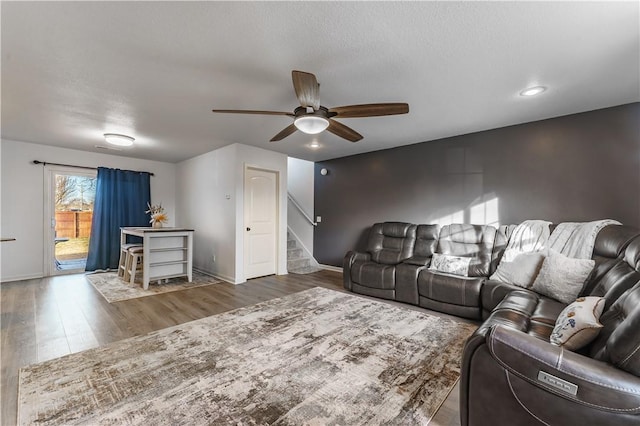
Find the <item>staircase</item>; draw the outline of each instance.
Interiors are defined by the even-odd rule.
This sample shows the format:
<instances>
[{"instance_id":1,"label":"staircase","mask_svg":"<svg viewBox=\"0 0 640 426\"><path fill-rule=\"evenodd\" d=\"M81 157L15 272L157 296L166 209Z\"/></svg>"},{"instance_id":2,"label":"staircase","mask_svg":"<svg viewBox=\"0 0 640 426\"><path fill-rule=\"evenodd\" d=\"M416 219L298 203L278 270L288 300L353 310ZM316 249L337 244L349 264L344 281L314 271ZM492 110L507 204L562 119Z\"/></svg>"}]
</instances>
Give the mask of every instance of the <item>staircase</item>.
<instances>
[{"instance_id":1,"label":"staircase","mask_svg":"<svg viewBox=\"0 0 640 426\"><path fill-rule=\"evenodd\" d=\"M298 246L298 243L294 236L289 232L287 232L287 267L289 273L300 274L307 274L319 271L322 269L315 266L309 257L305 256L304 251L301 247Z\"/></svg>"}]
</instances>

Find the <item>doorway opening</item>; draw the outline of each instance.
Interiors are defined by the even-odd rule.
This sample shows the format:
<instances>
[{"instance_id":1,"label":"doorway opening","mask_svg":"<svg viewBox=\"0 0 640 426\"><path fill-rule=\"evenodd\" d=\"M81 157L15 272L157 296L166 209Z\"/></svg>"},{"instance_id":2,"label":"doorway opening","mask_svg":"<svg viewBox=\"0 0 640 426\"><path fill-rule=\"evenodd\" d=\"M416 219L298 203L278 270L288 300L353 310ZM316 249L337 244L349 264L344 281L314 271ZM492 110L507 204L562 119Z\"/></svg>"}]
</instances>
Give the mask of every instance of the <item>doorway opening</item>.
<instances>
[{"instance_id":1,"label":"doorway opening","mask_svg":"<svg viewBox=\"0 0 640 426\"><path fill-rule=\"evenodd\" d=\"M96 172L84 172L61 170L50 170L50 195L51 225L47 243L51 247L49 260L51 275L80 272L85 270L88 251L96 189Z\"/></svg>"}]
</instances>

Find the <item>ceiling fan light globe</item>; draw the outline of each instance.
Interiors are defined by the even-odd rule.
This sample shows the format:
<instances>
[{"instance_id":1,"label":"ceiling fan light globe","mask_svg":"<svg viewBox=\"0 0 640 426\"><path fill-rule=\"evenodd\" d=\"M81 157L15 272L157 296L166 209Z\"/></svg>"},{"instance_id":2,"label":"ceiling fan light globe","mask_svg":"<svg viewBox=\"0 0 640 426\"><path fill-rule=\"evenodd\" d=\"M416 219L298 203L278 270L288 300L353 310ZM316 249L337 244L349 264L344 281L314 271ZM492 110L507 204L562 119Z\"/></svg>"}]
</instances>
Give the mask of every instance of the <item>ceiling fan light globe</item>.
<instances>
[{"instance_id":1,"label":"ceiling fan light globe","mask_svg":"<svg viewBox=\"0 0 640 426\"><path fill-rule=\"evenodd\" d=\"M295 119L294 123L297 129L304 133L309 134L316 134L320 133L326 129L329 125L329 121L325 118L317 116L303 116Z\"/></svg>"}]
</instances>

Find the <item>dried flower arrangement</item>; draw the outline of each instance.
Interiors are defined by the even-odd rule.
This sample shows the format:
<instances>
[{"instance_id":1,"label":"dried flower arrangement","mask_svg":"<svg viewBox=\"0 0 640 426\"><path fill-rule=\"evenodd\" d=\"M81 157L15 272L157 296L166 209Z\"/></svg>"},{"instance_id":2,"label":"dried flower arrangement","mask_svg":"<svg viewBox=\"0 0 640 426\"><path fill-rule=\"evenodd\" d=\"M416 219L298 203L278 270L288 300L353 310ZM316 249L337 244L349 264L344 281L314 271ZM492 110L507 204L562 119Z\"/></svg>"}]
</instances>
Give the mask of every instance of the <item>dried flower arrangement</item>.
<instances>
[{"instance_id":1,"label":"dried flower arrangement","mask_svg":"<svg viewBox=\"0 0 640 426\"><path fill-rule=\"evenodd\" d=\"M162 225L168 221L168 217L163 208L161 204L155 205L151 205L148 203L149 210L144 213L149 213L151 216L150 224L151 223L153 227L162 227Z\"/></svg>"}]
</instances>

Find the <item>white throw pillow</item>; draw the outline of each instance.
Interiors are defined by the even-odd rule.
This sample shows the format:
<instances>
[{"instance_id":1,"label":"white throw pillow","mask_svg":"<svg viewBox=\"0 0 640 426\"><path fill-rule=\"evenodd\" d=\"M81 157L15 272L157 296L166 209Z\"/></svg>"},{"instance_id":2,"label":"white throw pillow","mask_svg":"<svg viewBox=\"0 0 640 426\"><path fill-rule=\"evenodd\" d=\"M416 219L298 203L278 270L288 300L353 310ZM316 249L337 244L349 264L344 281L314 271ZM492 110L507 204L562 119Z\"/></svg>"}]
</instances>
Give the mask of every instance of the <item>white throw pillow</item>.
<instances>
[{"instance_id":1,"label":"white throw pillow","mask_svg":"<svg viewBox=\"0 0 640 426\"><path fill-rule=\"evenodd\" d=\"M463 276L468 276L470 261L471 263L472 258L440 254L434 253L431 262L429 269L441 272Z\"/></svg>"},{"instance_id":2,"label":"white throw pillow","mask_svg":"<svg viewBox=\"0 0 640 426\"><path fill-rule=\"evenodd\" d=\"M545 257L543 253L539 252L533 252L529 253L520 253L511 261L501 261L498 266L496 272L489 279L494 280L526 288L531 287L540 270Z\"/></svg>"},{"instance_id":3,"label":"white throw pillow","mask_svg":"<svg viewBox=\"0 0 640 426\"><path fill-rule=\"evenodd\" d=\"M589 275L595 266L595 262L590 259L581 259L569 258L554 250L549 250L549 254L544 260L538 275L533 284L531 290L550 297L566 304L573 302L577 297Z\"/></svg>"},{"instance_id":4,"label":"white throw pillow","mask_svg":"<svg viewBox=\"0 0 640 426\"><path fill-rule=\"evenodd\" d=\"M557 346L562 346L567 349L572 351L577 350L585 346L596 338L603 326L599 321L601 315L605 305L605 299L601 297L594 297L590 296L577 299L577 300L569 305L562 311L557 320L553 331L550 337L550 343Z\"/></svg>"}]
</instances>

